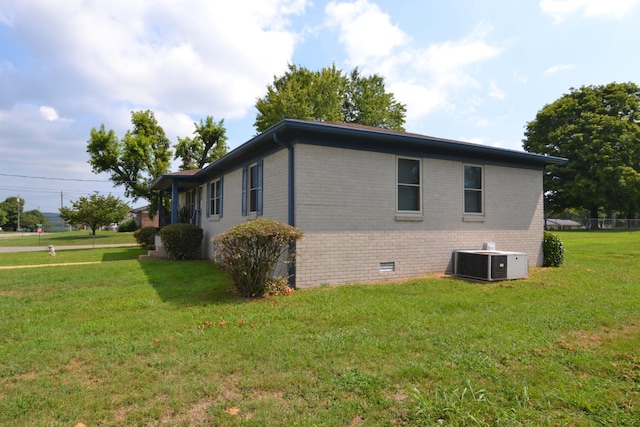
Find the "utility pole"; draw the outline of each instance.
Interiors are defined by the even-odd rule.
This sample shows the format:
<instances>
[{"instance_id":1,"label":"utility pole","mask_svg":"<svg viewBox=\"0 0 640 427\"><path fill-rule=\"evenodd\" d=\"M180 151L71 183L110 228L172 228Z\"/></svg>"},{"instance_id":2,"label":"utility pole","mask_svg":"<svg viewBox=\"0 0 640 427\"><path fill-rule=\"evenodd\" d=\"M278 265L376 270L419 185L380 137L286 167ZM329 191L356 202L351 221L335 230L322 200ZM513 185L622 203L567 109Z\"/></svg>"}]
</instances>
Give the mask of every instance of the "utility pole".
<instances>
[{"instance_id":1,"label":"utility pole","mask_svg":"<svg viewBox=\"0 0 640 427\"><path fill-rule=\"evenodd\" d=\"M18 193L17 202L17 227L16 231L19 231L20 229L20 198Z\"/></svg>"},{"instance_id":2,"label":"utility pole","mask_svg":"<svg viewBox=\"0 0 640 427\"><path fill-rule=\"evenodd\" d=\"M63 208L63 191L61 191L60 201L61 203L61 208ZM64 232L64 221L61 217L61 232Z\"/></svg>"}]
</instances>

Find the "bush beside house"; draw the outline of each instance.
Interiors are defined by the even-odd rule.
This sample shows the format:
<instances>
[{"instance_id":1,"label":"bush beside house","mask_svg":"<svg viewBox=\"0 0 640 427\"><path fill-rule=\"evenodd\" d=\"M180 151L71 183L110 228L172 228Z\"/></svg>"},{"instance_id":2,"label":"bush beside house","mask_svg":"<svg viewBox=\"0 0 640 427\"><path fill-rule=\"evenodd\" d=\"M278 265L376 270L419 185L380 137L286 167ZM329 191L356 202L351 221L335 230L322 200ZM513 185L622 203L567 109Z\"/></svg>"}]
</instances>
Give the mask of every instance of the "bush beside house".
<instances>
[{"instance_id":1,"label":"bush beside house","mask_svg":"<svg viewBox=\"0 0 640 427\"><path fill-rule=\"evenodd\" d=\"M202 228L192 224L179 223L166 226L161 229L160 234L161 240L169 258L178 259L192 259L197 257L202 244L203 234Z\"/></svg>"},{"instance_id":2,"label":"bush beside house","mask_svg":"<svg viewBox=\"0 0 640 427\"><path fill-rule=\"evenodd\" d=\"M294 251L292 247L296 242L303 237L303 233L296 228L276 220L261 219L239 224L212 239L214 247L215 260L228 271L238 290L245 297L260 297L270 292L279 284L286 283L286 275L273 276L278 263L283 262L286 266L294 261Z\"/></svg>"}]
</instances>

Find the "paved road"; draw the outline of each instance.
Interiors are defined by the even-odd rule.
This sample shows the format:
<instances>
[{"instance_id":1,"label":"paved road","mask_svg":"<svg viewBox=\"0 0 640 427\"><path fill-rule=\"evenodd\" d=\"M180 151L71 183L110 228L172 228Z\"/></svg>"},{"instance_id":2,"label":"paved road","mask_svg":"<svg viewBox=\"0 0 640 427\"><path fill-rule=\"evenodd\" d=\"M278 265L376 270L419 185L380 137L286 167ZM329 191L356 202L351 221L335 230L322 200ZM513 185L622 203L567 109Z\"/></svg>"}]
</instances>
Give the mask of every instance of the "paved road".
<instances>
[{"instance_id":1,"label":"paved road","mask_svg":"<svg viewBox=\"0 0 640 427\"><path fill-rule=\"evenodd\" d=\"M54 246L56 251L64 250L79 249L103 248L122 247L127 247L138 246L134 243L132 244L108 244L86 245L59 246ZM44 246L17 247L0 247L0 253L19 252L48 251L48 247Z\"/></svg>"}]
</instances>

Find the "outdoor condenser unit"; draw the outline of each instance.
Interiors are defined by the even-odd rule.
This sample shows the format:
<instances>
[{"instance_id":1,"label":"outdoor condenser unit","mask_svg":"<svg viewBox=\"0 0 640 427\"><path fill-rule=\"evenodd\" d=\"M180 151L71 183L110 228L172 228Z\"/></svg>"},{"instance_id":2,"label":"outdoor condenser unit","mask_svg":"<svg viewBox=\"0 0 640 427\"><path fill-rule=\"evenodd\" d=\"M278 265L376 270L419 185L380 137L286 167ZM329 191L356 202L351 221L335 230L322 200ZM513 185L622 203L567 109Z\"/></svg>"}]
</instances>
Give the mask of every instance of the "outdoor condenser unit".
<instances>
[{"instance_id":1,"label":"outdoor condenser unit","mask_svg":"<svg viewBox=\"0 0 640 427\"><path fill-rule=\"evenodd\" d=\"M475 250L458 250L454 252L454 274L461 277L479 280L487 281L508 280L526 278L528 277L528 255L524 253L503 251Z\"/></svg>"}]
</instances>

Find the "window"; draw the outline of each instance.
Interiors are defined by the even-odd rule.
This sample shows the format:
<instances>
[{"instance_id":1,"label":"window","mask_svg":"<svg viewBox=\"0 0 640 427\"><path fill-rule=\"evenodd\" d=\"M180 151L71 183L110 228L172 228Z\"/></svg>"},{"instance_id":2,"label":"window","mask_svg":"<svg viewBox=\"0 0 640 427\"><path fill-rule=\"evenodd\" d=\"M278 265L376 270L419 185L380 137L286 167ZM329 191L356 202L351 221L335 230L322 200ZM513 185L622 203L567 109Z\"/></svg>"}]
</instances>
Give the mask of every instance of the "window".
<instances>
[{"instance_id":1,"label":"window","mask_svg":"<svg viewBox=\"0 0 640 427\"><path fill-rule=\"evenodd\" d=\"M420 160L403 158L397 158L397 211L421 212L421 189L420 166Z\"/></svg>"},{"instance_id":2,"label":"window","mask_svg":"<svg viewBox=\"0 0 640 427\"><path fill-rule=\"evenodd\" d=\"M207 189L207 198L208 202L207 209L207 216L222 216L223 187L223 178L221 177L220 179L210 182L210 183Z\"/></svg>"},{"instance_id":3,"label":"window","mask_svg":"<svg viewBox=\"0 0 640 427\"><path fill-rule=\"evenodd\" d=\"M196 189L186 192L186 201L185 208L188 218L184 218L184 220L188 220L190 224L195 222L196 214Z\"/></svg>"},{"instance_id":4,"label":"window","mask_svg":"<svg viewBox=\"0 0 640 427\"><path fill-rule=\"evenodd\" d=\"M261 160L256 163L243 168L242 179L242 215L247 215L247 213L252 213L258 215L262 215L262 193L263 171L263 160Z\"/></svg>"},{"instance_id":5,"label":"window","mask_svg":"<svg viewBox=\"0 0 640 427\"><path fill-rule=\"evenodd\" d=\"M483 213L483 171L482 167L478 166L464 165L464 213L470 213L479 214Z\"/></svg>"}]
</instances>

